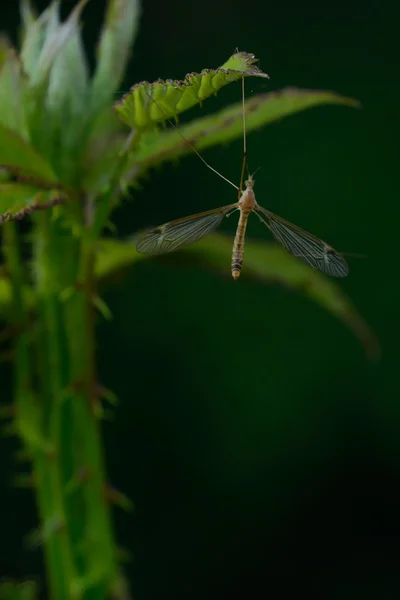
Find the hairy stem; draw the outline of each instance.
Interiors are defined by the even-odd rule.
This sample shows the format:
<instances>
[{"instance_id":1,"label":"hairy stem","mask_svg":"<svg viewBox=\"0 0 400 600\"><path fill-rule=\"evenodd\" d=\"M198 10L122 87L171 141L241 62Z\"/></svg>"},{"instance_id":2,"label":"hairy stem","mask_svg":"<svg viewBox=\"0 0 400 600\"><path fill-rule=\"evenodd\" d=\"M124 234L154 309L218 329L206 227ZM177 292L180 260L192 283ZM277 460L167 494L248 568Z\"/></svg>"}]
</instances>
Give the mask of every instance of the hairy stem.
<instances>
[{"instance_id":1,"label":"hairy stem","mask_svg":"<svg viewBox=\"0 0 400 600\"><path fill-rule=\"evenodd\" d=\"M70 442L73 446L73 471L70 486L69 504L71 513L71 520L75 527L74 538L79 541L80 551L77 556L84 573L84 583L90 593L90 598L103 599L118 579L118 569L116 561L116 550L111 521L110 511L105 492L107 485L100 428L95 361L94 300L95 294L94 269L95 261L95 242L85 232L79 242L79 250L74 283L74 292L65 304L65 321L66 325L70 376L69 394L71 428L74 433ZM91 212L86 205L82 213L83 226L87 227L91 219Z\"/></svg>"},{"instance_id":2,"label":"hairy stem","mask_svg":"<svg viewBox=\"0 0 400 600\"><path fill-rule=\"evenodd\" d=\"M62 406L66 375L64 335L59 298L59 287L55 263L59 257L58 247L59 241L49 212L45 211L37 215L35 222L34 245L34 253L36 272L35 286L37 297L37 309L36 350L39 384L37 410L39 417L41 436L41 451L35 462L35 474L38 497L42 498L41 507L41 533L39 539L47 549L51 560L48 571L49 585L52 597L63 599L72 598L71 587L77 576L74 563L64 499L64 484L62 471L61 444L61 432Z\"/></svg>"},{"instance_id":3,"label":"hairy stem","mask_svg":"<svg viewBox=\"0 0 400 600\"><path fill-rule=\"evenodd\" d=\"M111 178L107 189L102 196L97 199L97 204L96 211L93 223L90 223L89 232L92 240L95 240L100 234L106 225L109 217L112 211L114 199L121 195L121 179L129 164L131 154L133 153L140 140L140 132L132 129L120 151L119 158L115 166L114 172Z\"/></svg>"}]
</instances>

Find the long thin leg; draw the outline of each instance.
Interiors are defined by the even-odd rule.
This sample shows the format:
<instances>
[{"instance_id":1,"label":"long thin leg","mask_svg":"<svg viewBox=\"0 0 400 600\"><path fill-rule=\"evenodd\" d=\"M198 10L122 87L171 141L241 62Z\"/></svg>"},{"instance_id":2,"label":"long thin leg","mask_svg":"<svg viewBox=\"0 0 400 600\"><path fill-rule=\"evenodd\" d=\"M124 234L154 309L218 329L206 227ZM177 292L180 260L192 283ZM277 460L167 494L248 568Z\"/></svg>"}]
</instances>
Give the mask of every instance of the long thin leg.
<instances>
[{"instance_id":1,"label":"long thin leg","mask_svg":"<svg viewBox=\"0 0 400 600\"><path fill-rule=\"evenodd\" d=\"M258 210L255 210L253 211L262 223L267 226L267 228L271 231L272 231L270 226L257 211Z\"/></svg>"},{"instance_id":2,"label":"long thin leg","mask_svg":"<svg viewBox=\"0 0 400 600\"><path fill-rule=\"evenodd\" d=\"M239 200L242 193L242 189L245 169L246 165L247 152L246 139L246 124L245 115L244 94L245 88L244 79L244 75L242 75L242 110L243 132L243 157L241 174L240 183L238 194Z\"/></svg>"},{"instance_id":3,"label":"long thin leg","mask_svg":"<svg viewBox=\"0 0 400 600\"><path fill-rule=\"evenodd\" d=\"M188 145L191 149L200 159L204 164L207 167L221 178L238 190L239 198L241 194L240 189L236 185L210 165L194 147L184 136L179 129L167 116L166 119L172 127L174 127L180 136ZM165 114L164 112L156 100L147 92L148 97L152 100L157 107L161 113Z\"/></svg>"},{"instance_id":4,"label":"long thin leg","mask_svg":"<svg viewBox=\"0 0 400 600\"><path fill-rule=\"evenodd\" d=\"M239 206L238 206L224 216L228 217L232 215L230 214L232 214L238 210L239 210Z\"/></svg>"}]
</instances>

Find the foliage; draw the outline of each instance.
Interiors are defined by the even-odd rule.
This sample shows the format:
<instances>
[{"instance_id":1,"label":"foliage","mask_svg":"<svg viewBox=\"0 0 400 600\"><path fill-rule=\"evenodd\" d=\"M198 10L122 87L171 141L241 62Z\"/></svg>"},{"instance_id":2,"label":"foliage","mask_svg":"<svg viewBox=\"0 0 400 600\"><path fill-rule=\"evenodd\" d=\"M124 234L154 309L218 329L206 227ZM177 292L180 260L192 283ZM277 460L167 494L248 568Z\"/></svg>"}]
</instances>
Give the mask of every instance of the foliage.
<instances>
[{"instance_id":1,"label":"foliage","mask_svg":"<svg viewBox=\"0 0 400 600\"><path fill-rule=\"evenodd\" d=\"M0 598L3 600L35 600L37 597L38 590L35 582L31 581L25 581L20 583L12 581L4 581L0 583Z\"/></svg>"},{"instance_id":2,"label":"foliage","mask_svg":"<svg viewBox=\"0 0 400 600\"><path fill-rule=\"evenodd\" d=\"M30 461L40 525L29 541L44 548L49 596L59 599L126 598L128 593L117 554L110 514L112 500L129 508L129 502L119 491L109 495L100 432L100 421L103 414L102 402L113 397L99 383L94 358L94 310L104 306L96 289L109 281L109 275L142 259L129 241L102 238L116 203L126 186L144 176L153 165L187 154L188 146L174 129L158 129L159 124L198 104L226 85L243 77L269 77L255 65L256 57L245 52L235 53L221 67L187 75L182 81L138 82L112 109L111 102L123 76L137 29L140 12L139 0L109 0L98 51L95 73L90 77L80 32L80 16L87 2L80 0L64 22L60 21L58 0L37 16L28 0L21 0L22 42L18 52L4 36L0 43L0 195L4 264L0 276L0 310L7 325L1 338L14 360L14 395L12 407L5 411L12 421L9 429L19 435ZM375 347L367 329L337 285L299 263L272 244L252 243L248 244L247 276L263 282L279 282L307 294L355 329L369 351ZM250 131L307 108L326 103L356 106L356 101L328 92L289 89L251 97L245 104ZM212 116L195 120L181 128L183 133L198 150L242 136L241 105L233 105ZM230 243L223 235L214 235L177 256L227 272ZM30 214L29 236L24 239L16 222ZM9 598L15 585L6 583ZM30 591L20 597L34 597Z\"/></svg>"}]
</instances>

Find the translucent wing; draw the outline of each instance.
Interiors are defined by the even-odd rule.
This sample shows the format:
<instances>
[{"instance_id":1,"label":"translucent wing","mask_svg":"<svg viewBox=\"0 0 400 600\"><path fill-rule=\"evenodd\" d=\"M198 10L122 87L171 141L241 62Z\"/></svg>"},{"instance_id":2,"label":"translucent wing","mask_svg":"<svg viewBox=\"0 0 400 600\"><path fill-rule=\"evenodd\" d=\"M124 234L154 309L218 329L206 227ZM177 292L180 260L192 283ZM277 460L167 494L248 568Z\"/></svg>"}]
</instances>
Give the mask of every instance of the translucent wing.
<instances>
[{"instance_id":1,"label":"translucent wing","mask_svg":"<svg viewBox=\"0 0 400 600\"><path fill-rule=\"evenodd\" d=\"M197 241L218 227L221 223L228 212L237 208L238 204L231 204L220 208L196 214L164 224L146 232L141 236L137 244L136 248L139 253L146 254L160 254L174 251L184 244L190 244Z\"/></svg>"},{"instance_id":2,"label":"translucent wing","mask_svg":"<svg viewBox=\"0 0 400 600\"><path fill-rule=\"evenodd\" d=\"M331 276L338 277L344 277L348 275L349 269L344 257L332 247L320 239L307 232L258 205L255 212L258 216L269 228L277 240L287 249L289 253L303 261L313 268ZM268 223L259 215L257 211L261 211L268 219Z\"/></svg>"}]
</instances>

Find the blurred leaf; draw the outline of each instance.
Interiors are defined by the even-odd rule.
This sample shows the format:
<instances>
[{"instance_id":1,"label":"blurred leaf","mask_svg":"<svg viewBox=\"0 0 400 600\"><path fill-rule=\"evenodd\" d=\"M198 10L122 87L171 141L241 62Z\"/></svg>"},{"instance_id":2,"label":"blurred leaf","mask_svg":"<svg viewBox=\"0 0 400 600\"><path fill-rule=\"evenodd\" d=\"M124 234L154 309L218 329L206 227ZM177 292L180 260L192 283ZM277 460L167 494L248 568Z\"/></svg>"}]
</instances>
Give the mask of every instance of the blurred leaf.
<instances>
[{"instance_id":1,"label":"blurred leaf","mask_svg":"<svg viewBox=\"0 0 400 600\"><path fill-rule=\"evenodd\" d=\"M12 287L10 282L8 278L2 276L0 279L0 315L4 318L5 313L10 309L13 295L12 291Z\"/></svg>"},{"instance_id":2,"label":"blurred leaf","mask_svg":"<svg viewBox=\"0 0 400 600\"><path fill-rule=\"evenodd\" d=\"M31 69L31 85L38 87L46 80L55 61L66 44L76 35L76 31L79 30L79 19L83 9L88 0L80 0L76 5L64 23L60 24L59 19L59 0L55 0L45 12L38 19L39 26L45 24L45 34L42 39L42 43L37 60L37 64L35 68ZM22 50L22 56L26 57L27 51ZM28 56L28 63L32 56Z\"/></svg>"},{"instance_id":3,"label":"blurred leaf","mask_svg":"<svg viewBox=\"0 0 400 600\"><path fill-rule=\"evenodd\" d=\"M0 596L1 600L36 600L38 597L38 588L36 582L32 581L25 581L21 582L11 581L4 581L0 583Z\"/></svg>"},{"instance_id":4,"label":"blurred leaf","mask_svg":"<svg viewBox=\"0 0 400 600\"><path fill-rule=\"evenodd\" d=\"M122 121L134 129L143 129L152 125L159 121L164 121L171 118L201 102L229 83L239 80L244 75L268 78L268 75L264 73L254 64L257 60L254 55L244 52L232 55L225 64L216 69L206 69L199 73L188 73L183 81L175 80L158 80L151 84L143 82L137 84L114 105L115 110Z\"/></svg>"},{"instance_id":5,"label":"blurred leaf","mask_svg":"<svg viewBox=\"0 0 400 600\"><path fill-rule=\"evenodd\" d=\"M10 317L9 312L12 309L13 295L12 287L9 278L4 275L0 276L0 314L2 318L6 318L7 321L10 321ZM34 307L34 292L32 288L26 285L23 290L24 301L24 305L30 308ZM6 223L3 227L7 226Z\"/></svg>"},{"instance_id":6,"label":"blurred leaf","mask_svg":"<svg viewBox=\"0 0 400 600\"><path fill-rule=\"evenodd\" d=\"M27 205L32 204L36 201L36 197L38 193L37 189L23 184L15 183L0 183L0 222L4 219L4 215L13 216L27 206Z\"/></svg>"},{"instance_id":7,"label":"blurred leaf","mask_svg":"<svg viewBox=\"0 0 400 600\"><path fill-rule=\"evenodd\" d=\"M118 271L124 270L133 264L149 258L147 255L139 254L136 250L136 240L130 239L125 241L112 239L103 239L99 242L95 273L98 280L103 281Z\"/></svg>"},{"instance_id":8,"label":"blurred leaf","mask_svg":"<svg viewBox=\"0 0 400 600\"><path fill-rule=\"evenodd\" d=\"M88 89L89 71L82 42L78 18L72 20L67 41L60 49L51 67L47 92L45 101L48 136L51 140L53 162L57 165L57 172L62 173L63 179L72 183L80 164L79 154L83 152L85 129L90 117L88 109Z\"/></svg>"},{"instance_id":9,"label":"blurred leaf","mask_svg":"<svg viewBox=\"0 0 400 600\"><path fill-rule=\"evenodd\" d=\"M21 53L23 64L29 74L29 81L26 87L25 104L27 110L30 136L33 144L54 166L58 173L65 171L63 163L64 157L63 148L71 138L75 140L80 127L71 121L71 110L75 116L78 106L82 106L85 82L85 64L79 38L79 19L82 11L88 0L80 0L64 22L60 24L59 11L60 0L56 0L33 22L32 13L28 11L28 23ZM64 121L60 116L64 110ZM71 168L72 160L66 168ZM79 161L75 160L75 166Z\"/></svg>"},{"instance_id":10,"label":"blurred leaf","mask_svg":"<svg viewBox=\"0 0 400 600\"><path fill-rule=\"evenodd\" d=\"M140 170L154 164L193 152L186 140L199 151L215 145L228 142L243 135L242 103L236 103L214 115L201 118L179 128L180 133L186 138L182 139L176 130L156 131L146 132L142 135L138 149L132 157L136 167ZM328 104L340 104L352 107L359 107L359 103L354 99L342 96L329 91L304 90L291 88L255 96L246 101L245 105L246 113L246 129L248 133L290 115L316 106Z\"/></svg>"},{"instance_id":11,"label":"blurred leaf","mask_svg":"<svg viewBox=\"0 0 400 600\"><path fill-rule=\"evenodd\" d=\"M91 107L92 112L95 113L112 101L124 75L138 27L140 12L140 5L139 0L109 0L106 13L105 20L99 44L97 58L97 65L93 80Z\"/></svg>"},{"instance_id":12,"label":"blurred leaf","mask_svg":"<svg viewBox=\"0 0 400 600\"><path fill-rule=\"evenodd\" d=\"M31 213L36 210L48 208L65 201L57 195L53 200L41 191L38 191L35 187L20 183L0 183L0 223L9 220L18 220Z\"/></svg>"},{"instance_id":13,"label":"blurred leaf","mask_svg":"<svg viewBox=\"0 0 400 600\"><path fill-rule=\"evenodd\" d=\"M24 71L30 79L31 83L35 82L38 78L39 60L45 41L56 29L59 23L59 1L51 3L47 9L37 18L30 0L22 0L20 3L20 10L22 21L22 31L21 58Z\"/></svg>"},{"instance_id":14,"label":"blurred leaf","mask_svg":"<svg viewBox=\"0 0 400 600\"><path fill-rule=\"evenodd\" d=\"M277 244L247 240L242 274L240 279L249 278L262 282L279 283L305 294L325 308L349 326L362 343L369 357L374 358L379 357L379 345L373 334L342 291L337 283L289 255L282 247ZM209 235L202 240L164 258L164 260L197 263L216 270L227 277L231 277L230 268L233 238L219 233ZM101 240L96 268L96 275L99 280L105 280L115 272L122 270L139 261L148 259L149 256L138 254L135 246L136 238L125 242L108 239Z\"/></svg>"},{"instance_id":15,"label":"blurred leaf","mask_svg":"<svg viewBox=\"0 0 400 600\"><path fill-rule=\"evenodd\" d=\"M19 59L15 51L10 45L5 38L0 37L0 123L16 131L24 138L28 138L28 131L23 102L23 89L24 83Z\"/></svg>"},{"instance_id":16,"label":"blurred leaf","mask_svg":"<svg viewBox=\"0 0 400 600\"><path fill-rule=\"evenodd\" d=\"M33 6L32 5L31 0L20 0L19 5L20 3L20 14L22 25L21 29L22 37L22 45L28 34L30 28L36 20L37 16Z\"/></svg>"},{"instance_id":17,"label":"blurred leaf","mask_svg":"<svg viewBox=\"0 0 400 600\"><path fill-rule=\"evenodd\" d=\"M114 114L110 107L100 112L91 127L90 136L85 148L85 153L83 159L82 177L81 184L82 188L91 194L95 195L104 191L107 187L120 159L119 153L127 138L126 130L120 121L116 119Z\"/></svg>"},{"instance_id":18,"label":"blurred leaf","mask_svg":"<svg viewBox=\"0 0 400 600\"><path fill-rule=\"evenodd\" d=\"M56 111L60 113L67 108L73 114L80 114L87 111L86 96L89 73L88 67L81 38L79 22L74 19L71 24L68 37L65 43L60 49L53 63L51 70L47 98L47 104L51 112Z\"/></svg>"},{"instance_id":19,"label":"blurred leaf","mask_svg":"<svg viewBox=\"0 0 400 600\"><path fill-rule=\"evenodd\" d=\"M4 126L0 125L0 168L4 166L16 168L20 168L23 174L29 175L52 182L56 183L57 179L51 167L34 148L33 146L26 141L14 131Z\"/></svg>"}]
</instances>

